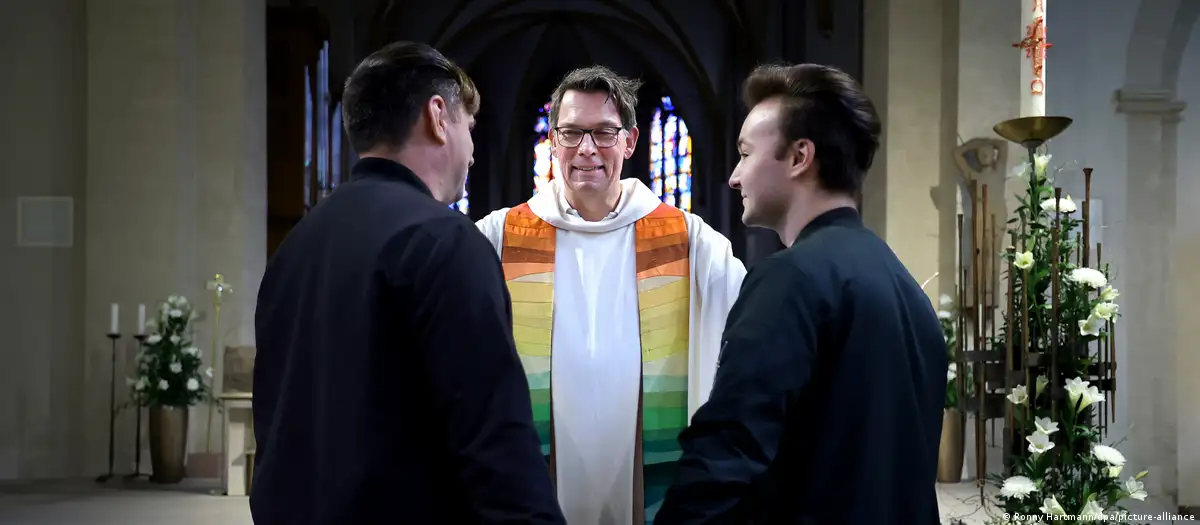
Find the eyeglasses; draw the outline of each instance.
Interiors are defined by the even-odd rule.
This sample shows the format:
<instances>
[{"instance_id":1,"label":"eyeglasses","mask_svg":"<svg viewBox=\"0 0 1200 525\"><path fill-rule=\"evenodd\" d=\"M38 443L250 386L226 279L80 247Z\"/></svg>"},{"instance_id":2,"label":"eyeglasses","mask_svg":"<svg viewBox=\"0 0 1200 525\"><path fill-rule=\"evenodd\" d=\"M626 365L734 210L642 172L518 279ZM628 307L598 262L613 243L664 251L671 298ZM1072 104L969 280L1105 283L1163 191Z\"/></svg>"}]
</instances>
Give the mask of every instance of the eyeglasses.
<instances>
[{"instance_id":1,"label":"eyeglasses","mask_svg":"<svg viewBox=\"0 0 1200 525\"><path fill-rule=\"evenodd\" d=\"M590 129L562 128L555 128L559 142L563 147L576 147L580 146L585 135L591 135L595 146L601 148L612 147L616 145L619 139L621 128L611 127L606 128Z\"/></svg>"}]
</instances>

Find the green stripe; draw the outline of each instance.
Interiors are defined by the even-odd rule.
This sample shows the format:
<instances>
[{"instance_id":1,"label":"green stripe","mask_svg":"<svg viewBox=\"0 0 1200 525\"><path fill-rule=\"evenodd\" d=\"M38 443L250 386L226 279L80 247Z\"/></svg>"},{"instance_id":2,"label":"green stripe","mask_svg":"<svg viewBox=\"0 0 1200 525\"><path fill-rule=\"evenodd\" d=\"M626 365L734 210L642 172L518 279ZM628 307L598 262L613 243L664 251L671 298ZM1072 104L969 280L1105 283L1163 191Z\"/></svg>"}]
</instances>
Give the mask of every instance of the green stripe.
<instances>
[{"instance_id":1,"label":"green stripe","mask_svg":"<svg viewBox=\"0 0 1200 525\"><path fill-rule=\"evenodd\" d=\"M528 386L531 391L536 390L549 390L551 385L550 371L540 373L526 374Z\"/></svg>"},{"instance_id":2,"label":"green stripe","mask_svg":"<svg viewBox=\"0 0 1200 525\"><path fill-rule=\"evenodd\" d=\"M646 392L686 392L688 389L688 376L666 375L648 375L643 377L643 390Z\"/></svg>"},{"instance_id":3,"label":"green stripe","mask_svg":"<svg viewBox=\"0 0 1200 525\"><path fill-rule=\"evenodd\" d=\"M645 515L645 525L652 524L657 512L661 505L668 487L674 482L678 463L670 462L668 463L646 464L643 468Z\"/></svg>"}]
</instances>

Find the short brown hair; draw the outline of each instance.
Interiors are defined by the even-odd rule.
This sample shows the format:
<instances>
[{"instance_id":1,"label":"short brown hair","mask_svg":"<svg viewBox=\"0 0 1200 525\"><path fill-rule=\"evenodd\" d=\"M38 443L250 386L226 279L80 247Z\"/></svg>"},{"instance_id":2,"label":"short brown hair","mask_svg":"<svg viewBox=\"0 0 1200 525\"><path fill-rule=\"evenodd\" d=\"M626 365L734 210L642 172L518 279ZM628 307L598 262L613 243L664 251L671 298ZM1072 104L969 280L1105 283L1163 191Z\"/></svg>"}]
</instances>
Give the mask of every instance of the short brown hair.
<instances>
[{"instance_id":1,"label":"short brown hair","mask_svg":"<svg viewBox=\"0 0 1200 525\"><path fill-rule=\"evenodd\" d=\"M814 143L819 167L818 180L824 189L857 195L880 143L881 123L872 102L863 92L858 82L845 72L833 67L814 64L793 65L763 65L754 70L743 85L743 99L748 110L769 99L782 98L779 122L782 139L777 155L781 157L792 142L801 139L809 139Z\"/></svg>"},{"instance_id":2,"label":"short brown hair","mask_svg":"<svg viewBox=\"0 0 1200 525\"><path fill-rule=\"evenodd\" d=\"M361 153L383 143L396 147L402 146L409 137L422 111L422 107L433 95L439 95L452 106L460 105L470 115L476 114L480 105L480 96L474 83L465 72L435 49L425 44L410 42L394 42L373 53L361 62L346 81L342 99L344 128L355 150Z\"/></svg>"},{"instance_id":3,"label":"short brown hair","mask_svg":"<svg viewBox=\"0 0 1200 525\"><path fill-rule=\"evenodd\" d=\"M636 124L637 92L643 83L639 80L623 77L606 67L597 65L570 71L562 80L553 92L550 111L550 121L553 127L557 125L560 106L565 93L572 90L590 93L606 93L618 108L622 129L631 130Z\"/></svg>"}]
</instances>

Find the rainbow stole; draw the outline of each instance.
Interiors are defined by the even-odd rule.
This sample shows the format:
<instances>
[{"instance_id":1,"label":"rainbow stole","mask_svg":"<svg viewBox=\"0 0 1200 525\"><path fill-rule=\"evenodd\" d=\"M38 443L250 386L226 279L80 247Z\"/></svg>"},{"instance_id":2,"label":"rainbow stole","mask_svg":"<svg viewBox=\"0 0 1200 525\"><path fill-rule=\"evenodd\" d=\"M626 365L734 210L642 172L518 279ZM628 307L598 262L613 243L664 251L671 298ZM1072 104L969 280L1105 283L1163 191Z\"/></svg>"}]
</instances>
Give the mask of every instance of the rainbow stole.
<instances>
[{"instance_id":1,"label":"rainbow stole","mask_svg":"<svg viewBox=\"0 0 1200 525\"><path fill-rule=\"evenodd\" d=\"M634 523L650 523L674 477L676 464L681 454L677 438L687 423L690 291L688 230L685 217L680 210L662 203L658 208L635 223L636 263L642 367L642 390L640 394L634 485ZM501 258L512 303L514 340L529 383L535 426L552 476L556 475L554 455L554 427L551 390L551 349L554 305L553 294L556 228L536 216L526 203L511 209L506 217Z\"/></svg>"}]
</instances>

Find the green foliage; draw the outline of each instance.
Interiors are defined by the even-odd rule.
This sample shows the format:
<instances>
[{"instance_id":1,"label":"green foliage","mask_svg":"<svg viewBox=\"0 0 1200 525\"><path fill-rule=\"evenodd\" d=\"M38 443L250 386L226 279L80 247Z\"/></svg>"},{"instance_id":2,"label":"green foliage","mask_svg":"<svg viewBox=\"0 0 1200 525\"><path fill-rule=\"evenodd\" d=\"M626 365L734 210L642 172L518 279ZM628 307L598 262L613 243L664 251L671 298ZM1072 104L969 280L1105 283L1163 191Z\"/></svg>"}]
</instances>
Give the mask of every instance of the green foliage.
<instances>
[{"instance_id":1,"label":"green foliage","mask_svg":"<svg viewBox=\"0 0 1200 525\"><path fill-rule=\"evenodd\" d=\"M1126 459L1114 448L1102 444L1097 421L1106 394L1085 378L1095 377L1101 340L1109 337L1111 325L1117 318L1117 291L1108 285L1108 268L1085 268L1078 265L1080 250L1087 249L1072 232L1083 224L1079 211L1067 195L1056 202L1052 178L1048 174L1049 156L1038 156L1031 160L1023 173L1028 183L1008 228L1013 248L1001 257L1015 266L1009 277L1016 302L1011 319L1006 319L1000 337L1011 337L1014 354L1019 356L1023 349L1046 358L1027 375L1034 385L1022 384L1008 392L1007 399L1018 436L1023 438L1019 452L1009 459L1006 473L991 480L1001 489L998 504L1007 515L1035 516L1054 515L1077 517L1104 514L1111 523L1123 523L1121 501L1146 497L1139 480L1143 473L1123 481L1119 476ZM1060 388L1065 394L1055 397L1050 392ZM1057 288L1057 308L1053 303Z\"/></svg>"},{"instance_id":2,"label":"green foliage","mask_svg":"<svg viewBox=\"0 0 1200 525\"><path fill-rule=\"evenodd\" d=\"M193 325L196 315L187 299L181 296L170 296L158 309L157 318L148 322L147 327L150 331L137 359L137 374L132 378L126 379L135 402L143 406L187 407L211 399L212 368L203 368L201 353L192 343Z\"/></svg>"}]
</instances>

